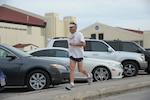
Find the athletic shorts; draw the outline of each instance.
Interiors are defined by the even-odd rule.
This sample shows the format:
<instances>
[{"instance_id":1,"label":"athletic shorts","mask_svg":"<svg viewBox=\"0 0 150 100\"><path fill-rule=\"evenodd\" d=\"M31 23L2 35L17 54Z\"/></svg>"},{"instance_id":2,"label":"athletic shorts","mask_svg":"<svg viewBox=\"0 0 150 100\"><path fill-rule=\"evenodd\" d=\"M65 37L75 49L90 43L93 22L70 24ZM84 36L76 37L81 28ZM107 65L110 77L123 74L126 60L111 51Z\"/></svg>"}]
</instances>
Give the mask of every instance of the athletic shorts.
<instances>
[{"instance_id":1,"label":"athletic shorts","mask_svg":"<svg viewBox=\"0 0 150 100\"><path fill-rule=\"evenodd\" d=\"M75 60L73 61L79 62L83 60L83 58L75 58L71 56L70 55L70 59Z\"/></svg>"}]
</instances>

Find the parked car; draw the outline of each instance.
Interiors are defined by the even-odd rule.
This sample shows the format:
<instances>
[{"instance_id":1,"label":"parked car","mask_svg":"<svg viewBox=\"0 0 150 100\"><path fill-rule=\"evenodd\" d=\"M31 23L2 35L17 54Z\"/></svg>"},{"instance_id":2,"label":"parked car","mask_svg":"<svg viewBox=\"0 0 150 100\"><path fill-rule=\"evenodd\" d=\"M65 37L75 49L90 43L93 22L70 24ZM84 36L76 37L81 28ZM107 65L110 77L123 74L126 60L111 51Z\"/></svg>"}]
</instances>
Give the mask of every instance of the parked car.
<instances>
[{"instance_id":1,"label":"parked car","mask_svg":"<svg viewBox=\"0 0 150 100\"><path fill-rule=\"evenodd\" d=\"M145 48L146 51L150 52L150 48Z\"/></svg>"},{"instance_id":2,"label":"parked car","mask_svg":"<svg viewBox=\"0 0 150 100\"><path fill-rule=\"evenodd\" d=\"M38 58L40 57L34 57L18 49L8 45L0 43L0 67L6 75L7 77L7 86L23 86L27 85L27 87L31 90L37 90L47 88L50 86L48 85L57 85L63 82L61 81L65 79L69 80L69 69L67 69L67 67L66 62L59 62L54 59L49 59L49 60Z\"/></svg>"},{"instance_id":3,"label":"parked car","mask_svg":"<svg viewBox=\"0 0 150 100\"><path fill-rule=\"evenodd\" d=\"M103 40L89 39L85 39L86 43L86 46L84 48L84 56L87 57L94 58L109 59L121 62L123 66L124 72L124 76L128 77L132 76L136 76L138 74L138 70L145 70L147 67L147 61L146 63L144 54L138 53L129 52L121 51L116 51L109 45L104 41ZM47 47L63 47L68 48L67 38L52 38L54 39L49 39L48 42Z\"/></svg>"},{"instance_id":4,"label":"parked car","mask_svg":"<svg viewBox=\"0 0 150 100\"><path fill-rule=\"evenodd\" d=\"M145 56L146 61L148 62L148 66L146 70L145 70L149 75L150 73L150 52L149 52L146 50L141 46L135 42L126 41L116 40L106 40L108 41L104 41L106 42L113 48L117 51L125 51L130 52L143 53Z\"/></svg>"},{"instance_id":5,"label":"parked car","mask_svg":"<svg viewBox=\"0 0 150 100\"><path fill-rule=\"evenodd\" d=\"M3 90L5 85L6 85L6 76L0 68L0 91L2 91Z\"/></svg>"},{"instance_id":6,"label":"parked car","mask_svg":"<svg viewBox=\"0 0 150 100\"><path fill-rule=\"evenodd\" d=\"M116 61L104 59L85 58L84 57L83 63L84 63L83 65L85 66L83 66L88 72L93 74L93 77L94 81L101 81L111 79L118 78L122 78L123 76L123 67L121 63ZM61 60L68 61L68 65L69 63L68 49L59 47L53 47L51 48L42 48L34 50L27 52L28 53L34 56L41 57L53 57L58 60ZM82 74L78 72L77 68L76 67L75 74L75 78L76 80L81 79L85 79L86 77Z\"/></svg>"}]
</instances>

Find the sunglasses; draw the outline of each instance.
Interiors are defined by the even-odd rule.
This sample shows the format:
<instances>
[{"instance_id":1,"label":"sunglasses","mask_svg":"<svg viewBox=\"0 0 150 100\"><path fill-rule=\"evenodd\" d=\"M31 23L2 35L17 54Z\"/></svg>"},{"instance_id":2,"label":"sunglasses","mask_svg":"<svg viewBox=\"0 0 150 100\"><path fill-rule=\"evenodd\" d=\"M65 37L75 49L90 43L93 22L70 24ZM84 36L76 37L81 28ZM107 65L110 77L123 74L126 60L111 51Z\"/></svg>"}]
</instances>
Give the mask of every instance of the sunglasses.
<instances>
[{"instance_id":1,"label":"sunglasses","mask_svg":"<svg viewBox=\"0 0 150 100\"><path fill-rule=\"evenodd\" d=\"M70 27L68 28L72 28L74 27Z\"/></svg>"}]
</instances>

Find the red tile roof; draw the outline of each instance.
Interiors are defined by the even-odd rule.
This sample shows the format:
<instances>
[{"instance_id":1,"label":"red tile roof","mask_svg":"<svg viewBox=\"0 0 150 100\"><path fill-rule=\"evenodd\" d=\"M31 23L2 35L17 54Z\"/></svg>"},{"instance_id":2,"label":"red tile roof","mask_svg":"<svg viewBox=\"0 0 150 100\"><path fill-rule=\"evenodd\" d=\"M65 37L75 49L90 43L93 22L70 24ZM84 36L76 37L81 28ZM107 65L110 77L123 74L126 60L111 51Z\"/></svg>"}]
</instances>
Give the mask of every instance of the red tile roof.
<instances>
[{"instance_id":1,"label":"red tile roof","mask_svg":"<svg viewBox=\"0 0 150 100\"><path fill-rule=\"evenodd\" d=\"M129 29L123 28L119 28L122 29L133 32L141 34L143 34L145 32L138 30Z\"/></svg>"},{"instance_id":2,"label":"red tile roof","mask_svg":"<svg viewBox=\"0 0 150 100\"><path fill-rule=\"evenodd\" d=\"M35 26L45 27L46 24L45 24L44 20L33 16L22 12L19 12L10 8L7 8L7 6L2 6L4 5L0 6L0 14L1 12L0 17L0 21L7 22L18 23L28 25L34 25L32 26L36 25Z\"/></svg>"},{"instance_id":3,"label":"red tile roof","mask_svg":"<svg viewBox=\"0 0 150 100\"><path fill-rule=\"evenodd\" d=\"M23 48L27 46L32 45L36 47L39 47L33 44L17 44L12 47L19 48Z\"/></svg>"}]
</instances>

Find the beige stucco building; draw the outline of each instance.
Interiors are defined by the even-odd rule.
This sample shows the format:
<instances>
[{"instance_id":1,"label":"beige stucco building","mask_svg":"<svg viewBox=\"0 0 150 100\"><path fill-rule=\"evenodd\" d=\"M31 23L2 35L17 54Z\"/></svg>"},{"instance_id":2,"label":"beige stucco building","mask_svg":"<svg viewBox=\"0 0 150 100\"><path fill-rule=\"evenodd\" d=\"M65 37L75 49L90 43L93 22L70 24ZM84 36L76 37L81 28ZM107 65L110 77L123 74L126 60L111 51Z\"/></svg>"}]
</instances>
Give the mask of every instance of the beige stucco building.
<instances>
[{"instance_id":1,"label":"beige stucco building","mask_svg":"<svg viewBox=\"0 0 150 100\"><path fill-rule=\"evenodd\" d=\"M10 6L6 5L2 5L1 7L0 5L0 43L3 43L8 44L13 46L17 44L32 44L36 45L40 48L45 47L47 43L47 39L49 38L58 37L62 37L67 36L67 35L69 31L68 26L70 21L76 21L76 18L73 16L67 16L62 20L60 20L58 14L56 13L46 13L45 16L41 16L30 12L26 11Z\"/></svg>"},{"instance_id":2,"label":"beige stucco building","mask_svg":"<svg viewBox=\"0 0 150 100\"><path fill-rule=\"evenodd\" d=\"M134 41L138 43L144 47L150 48L150 31L142 31L138 30L126 29L117 27L113 27L108 25L105 25L97 22L93 24L81 30L80 30L84 35L86 37L90 37L98 39L107 40L119 40L130 41Z\"/></svg>"},{"instance_id":3,"label":"beige stucco building","mask_svg":"<svg viewBox=\"0 0 150 100\"><path fill-rule=\"evenodd\" d=\"M40 27L31 26L23 25L16 24L10 23L0 22L0 43L3 43L8 44L13 46L14 45L19 44L17 43L27 44L31 43L39 46L42 47L45 45L45 34L43 32L45 31L43 31L44 29Z\"/></svg>"},{"instance_id":4,"label":"beige stucco building","mask_svg":"<svg viewBox=\"0 0 150 100\"><path fill-rule=\"evenodd\" d=\"M143 47L146 48L150 48L150 30L148 31L144 31L143 38Z\"/></svg>"},{"instance_id":5,"label":"beige stucco building","mask_svg":"<svg viewBox=\"0 0 150 100\"><path fill-rule=\"evenodd\" d=\"M13 46L17 44L33 44L39 47L40 48L45 47L47 44L47 40L48 38L61 37L66 37L69 32L68 26L69 22L73 21L76 22L76 17L72 16L65 16L62 21L59 18L59 14L55 13L46 13L45 16L42 16L26 11L10 6L6 5L2 5L1 7L0 5L0 43L3 43L8 44ZM81 30L80 30L85 36L86 37L92 37L98 39L112 40L117 39L122 40L135 41L147 48L150 48L150 41L149 39L150 35L150 31L131 30L127 29L120 28L102 24L102 23L97 22L85 28Z\"/></svg>"},{"instance_id":6,"label":"beige stucco building","mask_svg":"<svg viewBox=\"0 0 150 100\"><path fill-rule=\"evenodd\" d=\"M45 17L44 19L47 24L46 25L46 29L45 27L46 31L46 38L61 37L67 36L67 35L69 32L68 25L69 27L69 22L73 21L74 23L76 21L76 17L72 16L67 16L62 19L64 20L60 20L59 17L60 16L56 13L47 13L46 12Z\"/></svg>"},{"instance_id":7,"label":"beige stucco building","mask_svg":"<svg viewBox=\"0 0 150 100\"><path fill-rule=\"evenodd\" d=\"M129 31L116 27L114 27L106 25L105 25L97 22L93 24L88 27L85 28L80 31L84 34L85 37L92 37L97 39L108 40L121 40L134 41L141 42L139 43L143 42L143 34L140 34L135 32Z\"/></svg>"}]
</instances>

